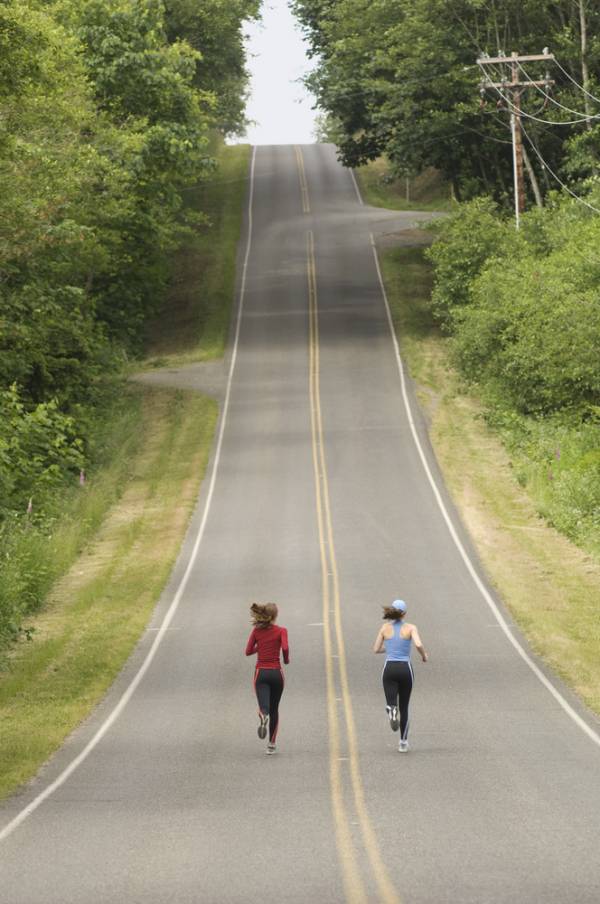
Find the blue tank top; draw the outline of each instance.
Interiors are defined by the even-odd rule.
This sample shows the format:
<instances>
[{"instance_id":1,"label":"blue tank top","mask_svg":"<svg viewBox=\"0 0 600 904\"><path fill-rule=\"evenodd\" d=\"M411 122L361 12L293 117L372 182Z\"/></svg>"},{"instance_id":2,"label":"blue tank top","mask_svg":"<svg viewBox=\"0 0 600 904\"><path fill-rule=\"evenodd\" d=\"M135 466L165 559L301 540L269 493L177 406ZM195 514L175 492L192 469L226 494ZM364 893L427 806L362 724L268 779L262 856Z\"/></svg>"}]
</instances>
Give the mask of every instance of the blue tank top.
<instances>
[{"instance_id":1,"label":"blue tank top","mask_svg":"<svg viewBox=\"0 0 600 904\"><path fill-rule=\"evenodd\" d=\"M402 622L395 622L393 625L393 635L388 639L384 637L384 645L386 653L386 661L410 661L411 641L411 637L404 638L399 634L402 626Z\"/></svg>"}]
</instances>

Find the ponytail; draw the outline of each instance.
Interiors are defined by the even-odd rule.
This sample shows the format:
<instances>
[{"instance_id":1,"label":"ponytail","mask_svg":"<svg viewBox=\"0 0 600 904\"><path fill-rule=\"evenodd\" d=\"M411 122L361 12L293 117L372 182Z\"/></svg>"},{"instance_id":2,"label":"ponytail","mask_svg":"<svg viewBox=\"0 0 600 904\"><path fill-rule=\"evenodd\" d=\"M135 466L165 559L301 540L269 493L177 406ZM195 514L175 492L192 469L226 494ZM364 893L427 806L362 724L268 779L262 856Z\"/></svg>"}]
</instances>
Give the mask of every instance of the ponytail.
<instances>
[{"instance_id":1,"label":"ponytail","mask_svg":"<svg viewBox=\"0 0 600 904\"><path fill-rule=\"evenodd\" d=\"M392 606L383 606L383 619L386 620L397 621L401 621L404 617L406 613L403 611Z\"/></svg>"},{"instance_id":2,"label":"ponytail","mask_svg":"<svg viewBox=\"0 0 600 904\"><path fill-rule=\"evenodd\" d=\"M265 628L271 625L277 617L278 611L276 604L272 603L261 604L253 603L250 608L253 623L255 627Z\"/></svg>"}]
</instances>

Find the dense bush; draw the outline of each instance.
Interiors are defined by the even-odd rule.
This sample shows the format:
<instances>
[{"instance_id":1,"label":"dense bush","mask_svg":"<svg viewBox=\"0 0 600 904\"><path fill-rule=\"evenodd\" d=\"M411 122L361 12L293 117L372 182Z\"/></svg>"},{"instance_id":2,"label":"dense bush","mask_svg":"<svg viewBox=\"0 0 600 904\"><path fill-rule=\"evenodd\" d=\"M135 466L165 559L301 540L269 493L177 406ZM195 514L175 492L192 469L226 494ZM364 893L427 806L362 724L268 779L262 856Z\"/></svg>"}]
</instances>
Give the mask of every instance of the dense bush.
<instances>
[{"instance_id":1,"label":"dense bush","mask_svg":"<svg viewBox=\"0 0 600 904\"><path fill-rule=\"evenodd\" d=\"M477 381L508 402L516 410L526 413L545 414L564 409L576 409L584 413L600 398L600 254L600 223L589 212L570 201L559 203L547 211L525 215L522 230L517 233L512 222L495 213L490 202L477 201L463 206L439 228L439 237L429 252L436 273L433 300L434 314L453 335L456 360L467 379Z\"/></svg>"},{"instance_id":2,"label":"dense bush","mask_svg":"<svg viewBox=\"0 0 600 904\"><path fill-rule=\"evenodd\" d=\"M469 378L492 386L518 410L525 413L544 414L567 408L585 408L600 398L600 292L577 278L579 274L570 272L566 251L541 260L525 258L515 261L493 260L473 285L473 303L464 310L456 325L456 356L462 370Z\"/></svg>"},{"instance_id":3,"label":"dense bush","mask_svg":"<svg viewBox=\"0 0 600 904\"><path fill-rule=\"evenodd\" d=\"M550 208L526 214L519 232L487 202L479 201L464 205L442 225L429 255L434 265L434 313L450 333L454 358L465 380L477 384L487 404L489 421L501 431L514 459L521 479L532 489L540 510L551 523L575 540L600 550L600 252L600 219L574 200L555 201Z\"/></svg>"},{"instance_id":4,"label":"dense bush","mask_svg":"<svg viewBox=\"0 0 600 904\"><path fill-rule=\"evenodd\" d=\"M499 215L497 206L491 199L481 198L461 205L451 217L436 221L432 227L436 234L436 241L427 253L435 267L436 279L432 296L432 304L436 317L446 330L451 330L458 311L471 302L473 281L479 275L489 258L501 255L503 249L513 236L507 232L503 219Z\"/></svg>"},{"instance_id":5,"label":"dense bush","mask_svg":"<svg viewBox=\"0 0 600 904\"><path fill-rule=\"evenodd\" d=\"M19 397L17 388L14 384L8 391L0 392L0 493L6 507L15 510L24 508L26 499L35 497L42 498L47 491L61 484L66 473L77 472L83 465L82 441L77 437L73 418L59 412L56 401L41 403L32 409L26 409Z\"/></svg>"}]
</instances>

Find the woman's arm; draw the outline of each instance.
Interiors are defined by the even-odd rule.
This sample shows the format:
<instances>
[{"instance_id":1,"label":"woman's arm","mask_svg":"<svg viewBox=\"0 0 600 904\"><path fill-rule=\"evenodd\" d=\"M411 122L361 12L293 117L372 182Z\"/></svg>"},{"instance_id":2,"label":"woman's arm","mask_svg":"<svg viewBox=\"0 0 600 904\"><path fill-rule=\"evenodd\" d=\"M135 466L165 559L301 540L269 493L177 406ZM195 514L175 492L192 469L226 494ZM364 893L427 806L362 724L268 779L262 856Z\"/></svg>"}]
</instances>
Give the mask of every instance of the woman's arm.
<instances>
[{"instance_id":1,"label":"woman's arm","mask_svg":"<svg viewBox=\"0 0 600 904\"><path fill-rule=\"evenodd\" d=\"M253 654L257 651L257 645L255 629L253 629L251 633L246 646L245 655L249 656Z\"/></svg>"},{"instance_id":2,"label":"woman's arm","mask_svg":"<svg viewBox=\"0 0 600 904\"><path fill-rule=\"evenodd\" d=\"M281 635L281 646L283 655L283 659L285 664L289 664L290 659L289 656L289 647L287 629L282 628Z\"/></svg>"},{"instance_id":3,"label":"woman's arm","mask_svg":"<svg viewBox=\"0 0 600 904\"><path fill-rule=\"evenodd\" d=\"M417 627L414 624L412 627L411 636L416 648L421 656L423 662L427 662L428 658L428 655L424 649L422 643Z\"/></svg>"},{"instance_id":4,"label":"woman's arm","mask_svg":"<svg viewBox=\"0 0 600 904\"><path fill-rule=\"evenodd\" d=\"M376 640L373 647L373 653L380 653L384 651L384 641L383 626L378 633Z\"/></svg>"}]
</instances>

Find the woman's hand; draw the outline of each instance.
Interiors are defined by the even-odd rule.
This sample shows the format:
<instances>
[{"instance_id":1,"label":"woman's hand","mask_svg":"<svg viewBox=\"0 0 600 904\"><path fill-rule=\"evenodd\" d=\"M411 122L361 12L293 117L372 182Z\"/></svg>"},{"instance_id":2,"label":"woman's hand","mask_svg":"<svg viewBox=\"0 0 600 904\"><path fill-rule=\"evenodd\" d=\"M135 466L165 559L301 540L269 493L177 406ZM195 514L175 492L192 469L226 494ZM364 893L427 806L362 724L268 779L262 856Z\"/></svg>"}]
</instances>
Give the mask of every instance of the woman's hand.
<instances>
[{"instance_id":1,"label":"woman's hand","mask_svg":"<svg viewBox=\"0 0 600 904\"><path fill-rule=\"evenodd\" d=\"M373 653L377 654L383 652L384 648L384 641L383 628L381 628L378 634L375 642L373 648Z\"/></svg>"}]
</instances>

